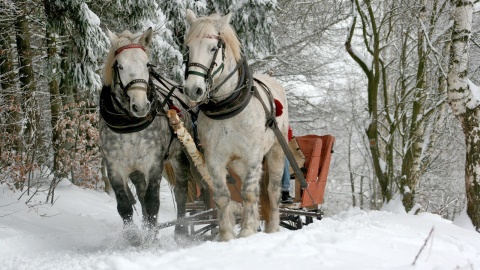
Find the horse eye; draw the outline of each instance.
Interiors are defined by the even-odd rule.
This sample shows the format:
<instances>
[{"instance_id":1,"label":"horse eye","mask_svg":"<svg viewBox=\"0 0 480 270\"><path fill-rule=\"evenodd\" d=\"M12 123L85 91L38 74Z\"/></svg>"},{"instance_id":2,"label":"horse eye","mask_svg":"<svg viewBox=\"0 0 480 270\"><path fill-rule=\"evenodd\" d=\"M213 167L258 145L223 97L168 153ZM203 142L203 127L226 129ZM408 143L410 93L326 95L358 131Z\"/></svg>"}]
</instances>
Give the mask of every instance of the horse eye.
<instances>
[{"instance_id":1,"label":"horse eye","mask_svg":"<svg viewBox=\"0 0 480 270\"><path fill-rule=\"evenodd\" d=\"M120 64L118 64L118 68L119 70L123 70L123 66Z\"/></svg>"},{"instance_id":2,"label":"horse eye","mask_svg":"<svg viewBox=\"0 0 480 270\"><path fill-rule=\"evenodd\" d=\"M216 46L212 48L211 51L213 53L219 48L217 47Z\"/></svg>"}]
</instances>

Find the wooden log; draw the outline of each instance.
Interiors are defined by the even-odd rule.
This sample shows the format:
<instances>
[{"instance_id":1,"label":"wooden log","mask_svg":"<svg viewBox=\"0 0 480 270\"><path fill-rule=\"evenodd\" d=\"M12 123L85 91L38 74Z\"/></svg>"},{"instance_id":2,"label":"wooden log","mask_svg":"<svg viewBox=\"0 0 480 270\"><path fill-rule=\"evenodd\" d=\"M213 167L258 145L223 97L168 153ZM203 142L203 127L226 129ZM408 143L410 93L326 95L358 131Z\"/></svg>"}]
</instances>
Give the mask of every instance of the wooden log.
<instances>
[{"instance_id":1,"label":"wooden log","mask_svg":"<svg viewBox=\"0 0 480 270\"><path fill-rule=\"evenodd\" d=\"M188 154L204 180L212 191L213 187L212 180L205 163L203 156L197 148L195 144L194 140L191 135L185 127L181 120L178 116L176 110L170 109L167 113L167 115L169 122L177 136L179 140L183 145Z\"/></svg>"}]
</instances>

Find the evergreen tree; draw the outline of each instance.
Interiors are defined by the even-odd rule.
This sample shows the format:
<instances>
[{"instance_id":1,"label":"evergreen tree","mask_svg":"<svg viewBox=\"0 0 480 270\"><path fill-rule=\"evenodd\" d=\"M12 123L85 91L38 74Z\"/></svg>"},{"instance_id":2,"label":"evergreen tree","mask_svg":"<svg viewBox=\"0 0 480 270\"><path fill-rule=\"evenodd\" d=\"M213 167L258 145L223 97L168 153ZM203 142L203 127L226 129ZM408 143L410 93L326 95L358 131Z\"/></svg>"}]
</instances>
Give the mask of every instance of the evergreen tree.
<instances>
[{"instance_id":1,"label":"evergreen tree","mask_svg":"<svg viewBox=\"0 0 480 270\"><path fill-rule=\"evenodd\" d=\"M165 16L163 17L164 21L159 21L161 24L162 38L167 43L162 43L163 46L159 46L155 44L161 44L158 39L153 45L154 49L161 48L166 51L162 54L160 49L156 52L159 56L160 59L164 61L159 67L171 67L172 71L171 75L178 81L183 80L184 66L183 67L184 55L186 54L187 50L184 44L184 39L187 29L186 18L186 9L192 9L199 14L206 15L208 10L206 1L199 1L189 0L187 1L160 1L160 8ZM171 47L164 46L169 44Z\"/></svg>"},{"instance_id":2,"label":"evergreen tree","mask_svg":"<svg viewBox=\"0 0 480 270\"><path fill-rule=\"evenodd\" d=\"M275 52L275 39L273 33L273 28L276 23L275 15L274 12L276 8L276 0L271 0L267 1L261 0L250 0L246 1L238 0L225 0L221 1L211 1L213 6L213 10L223 15L233 11L234 14L232 18L231 23L236 31L242 43L244 50L244 54L251 59L262 59Z\"/></svg>"},{"instance_id":3,"label":"evergreen tree","mask_svg":"<svg viewBox=\"0 0 480 270\"><path fill-rule=\"evenodd\" d=\"M50 10L51 16L47 19L51 25L52 31L56 31L59 35L63 37L65 44L62 49L61 55L63 63L62 62L61 89L70 88L82 96L82 92L87 91L93 93L101 88L102 82L100 77L97 71L100 67L100 61L102 61L106 53L108 44L108 39L100 27L100 20L98 16L92 12L87 4L85 0L45 0L46 9ZM62 94L67 95L72 93L63 91Z\"/></svg>"},{"instance_id":4,"label":"evergreen tree","mask_svg":"<svg viewBox=\"0 0 480 270\"><path fill-rule=\"evenodd\" d=\"M175 28L171 26L176 24L171 24L160 7L156 11L156 16L150 19L145 19L143 23L145 30L149 27L155 28L154 35L151 47L151 63L155 65L155 69L165 76L180 82L183 78L183 74L184 70L182 65L183 59L181 48L176 40L178 38L175 33Z\"/></svg>"},{"instance_id":5,"label":"evergreen tree","mask_svg":"<svg viewBox=\"0 0 480 270\"><path fill-rule=\"evenodd\" d=\"M275 51L275 40L273 34L273 28L276 22L274 13L276 6L276 0L265 1L257 0L244 1L230 0L214 1L206 0L198 1L189 0L187 1L165 1L160 3L161 7L165 14L168 21L166 25L172 31L175 42L183 53L187 52L184 46L184 38L186 30L185 12L187 8L193 10L197 16L204 16L213 13L218 13L222 15L233 12L231 23L243 45L245 55L251 59L262 59Z\"/></svg>"}]
</instances>

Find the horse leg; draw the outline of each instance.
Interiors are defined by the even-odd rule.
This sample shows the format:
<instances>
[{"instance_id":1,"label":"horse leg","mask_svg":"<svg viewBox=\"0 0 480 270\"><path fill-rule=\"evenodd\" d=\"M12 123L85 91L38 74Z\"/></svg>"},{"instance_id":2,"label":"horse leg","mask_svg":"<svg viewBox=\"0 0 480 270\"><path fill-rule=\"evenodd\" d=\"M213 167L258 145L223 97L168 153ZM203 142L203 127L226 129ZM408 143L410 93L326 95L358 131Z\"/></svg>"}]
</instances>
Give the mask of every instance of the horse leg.
<instances>
[{"instance_id":1,"label":"horse leg","mask_svg":"<svg viewBox=\"0 0 480 270\"><path fill-rule=\"evenodd\" d=\"M109 180L114 191L117 203L117 210L123 220L125 226L126 225L132 223L133 210L124 179L124 177L118 173L108 169Z\"/></svg>"},{"instance_id":2,"label":"horse leg","mask_svg":"<svg viewBox=\"0 0 480 270\"><path fill-rule=\"evenodd\" d=\"M158 213L160 206L160 200L159 196L161 177L162 177L163 163L163 159L160 161L155 163L155 166L151 167L148 174L148 185L145 194L145 209L144 224L147 230L153 230L157 224Z\"/></svg>"},{"instance_id":3,"label":"horse leg","mask_svg":"<svg viewBox=\"0 0 480 270\"><path fill-rule=\"evenodd\" d=\"M175 173L176 182L175 183L174 192L177 208L177 219L180 220L185 217L186 211L186 205L188 194L188 182L190 175L190 165L187 157L183 154L181 154L177 161L172 163ZM180 223L175 226L175 235L188 235L188 225Z\"/></svg>"},{"instance_id":4,"label":"horse leg","mask_svg":"<svg viewBox=\"0 0 480 270\"><path fill-rule=\"evenodd\" d=\"M281 181L284 169L285 160L285 156L281 147L278 142L276 142L266 156L267 157L268 165L269 180L267 189L268 193L268 198L269 204L265 206L261 205L268 208L265 210L269 212L268 217L270 218L266 221L265 228L265 232L270 233L279 231L279 225L280 221L279 212L279 203L281 191Z\"/></svg>"},{"instance_id":5,"label":"horse leg","mask_svg":"<svg viewBox=\"0 0 480 270\"><path fill-rule=\"evenodd\" d=\"M231 200L230 193L226 183L226 176L227 172L224 166L218 166L214 167L208 167L212 178L213 186L213 199L218 212L219 222L219 241L228 241L234 238L234 234L233 227L234 229L235 220L232 212L229 206ZM207 163L210 164L216 164L219 162Z\"/></svg>"},{"instance_id":6,"label":"horse leg","mask_svg":"<svg viewBox=\"0 0 480 270\"><path fill-rule=\"evenodd\" d=\"M142 242L142 238L140 233L136 227L133 223L133 209L128 193L128 188L124 179L126 179L126 174L125 177L109 168L108 173L110 182L115 194L117 202L117 210L123 220L124 224L124 229L123 233L124 237L131 245L135 246L139 246Z\"/></svg>"},{"instance_id":7,"label":"horse leg","mask_svg":"<svg viewBox=\"0 0 480 270\"><path fill-rule=\"evenodd\" d=\"M130 173L129 177L132 182L135 186L136 191L138 199L140 202L142 209L142 217L145 218L146 216L145 197L146 187L145 176L142 172L138 171L137 171ZM130 193L131 193L130 189L128 189Z\"/></svg>"},{"instance_id":8,"label":"horse leg","mask_svg":"<svg viewBox=\"0 0 480 270\"><path fill-rule=\"evenodd\" d=\"M243 202L243 209L242 216L241 229L239 237L246 237L256 233L259 225L258 203L259 193L259 179L261 175L262 171L262 162L256 162L250 164L247 170L245 177L242 177L242 187L241 194Z\"/></svg>"}]
</instances>

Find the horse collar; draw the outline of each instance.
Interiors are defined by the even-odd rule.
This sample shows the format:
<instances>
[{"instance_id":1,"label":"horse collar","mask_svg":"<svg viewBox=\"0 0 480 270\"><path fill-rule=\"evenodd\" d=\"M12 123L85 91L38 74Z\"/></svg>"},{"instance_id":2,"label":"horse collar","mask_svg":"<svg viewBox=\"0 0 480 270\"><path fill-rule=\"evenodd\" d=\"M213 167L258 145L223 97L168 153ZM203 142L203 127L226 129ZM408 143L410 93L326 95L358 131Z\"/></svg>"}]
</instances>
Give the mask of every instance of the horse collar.
<instances>
[{"instance_id":1,"label":"horse collar","mask_svg":"<svg viewBox=\"0 0 480 270\"><path fill-rule=\"evenodd\" d=\"M110 86L103 86L100 97L100 113L102 118L106 123L109 128L113 131L117 133L131 133L140 131L148 127L153 121L157 113L157 99L155 94L149 96L149 99L152 103L151 109L147 116L140 118L130 116L128 112L124 110L117 109L113 102L114 97L112 97L111 88Z\"/></svg>"},{"instance_id":2,"label":"horse collar","mask_svg":"<svg viewBox=\"0 0 480 270\"><path fill-rule=\"evenodd\" d=\"M253 92L253 77L249 69L247 62L243 60L240 71L241 77L235 91L227 98L217 103L211 100L207 103L200 105L200 110L208 117L215 120L226 119L230 118L238 114L243 111L248 104L252 96Z\"/></svg>"}]
</instances>

